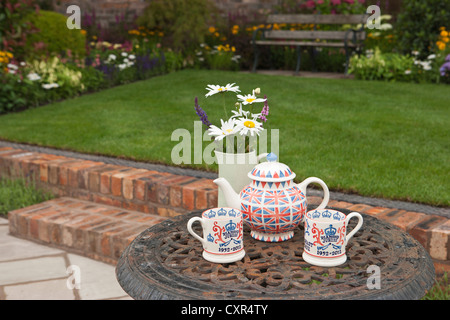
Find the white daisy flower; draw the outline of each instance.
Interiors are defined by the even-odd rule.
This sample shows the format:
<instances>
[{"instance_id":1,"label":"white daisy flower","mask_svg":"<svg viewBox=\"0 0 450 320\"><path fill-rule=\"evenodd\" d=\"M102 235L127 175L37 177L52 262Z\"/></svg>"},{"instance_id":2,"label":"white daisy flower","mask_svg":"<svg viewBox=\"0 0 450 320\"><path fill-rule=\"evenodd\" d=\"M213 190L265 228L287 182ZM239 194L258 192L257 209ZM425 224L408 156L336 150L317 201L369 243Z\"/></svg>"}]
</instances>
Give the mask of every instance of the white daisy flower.
<instances>
[{"instance_id":1,"label":"white daisy flower","mask_svg":"<svg viewBox=\"0 0 450 320\"><path fill-rule=\"evenodd\" d=\"M217 93L220 93L229 91L236 92L240 92L239 87L240 86L233 86L236 84L234 83L230 84L225 85L227 86L213 85L207 85L207 88L206 88L209 92L204 96L206 97L211 96Z\"/></svg>"},{"instance_id":2,"label":"white daisy flower","mask_svg":"<svg viewBox=\"0 0 450 320\"><path fill-rule=\"evenodd\" d=\"M47 90L54 89L52 88L57 88L60 86L56 83L52 83L50 84L42 84L42 87Z\"/></svg>"},{"instance_id":3,"label":"white daisy flower","mask_svg":"<svg viewBox=\"0 0 450 320\"><path fill-rule=\"evenodd\" d=\"M252 93L244 96L240 95L237 95L237 97L244 105L256 103L261 102L265 102L266 100L267 99L257 98L254 89Z\"/></svg>"},{"instance_id":4,"label":"white daisy flower","mask_svg":"<svg viewBox=\"0 0 450 320\"><path fill-rule=\"evenodd\" d=\"M239 104L239 109L238 111L232 110L230 111L234 114L230 117L233 118L243 117L247 118L250 112L251 111L244 111L242 108L242 104Z\"/></svg>"},{"instance_id":5,"label":"white daisy flower","mask_svg":"<svg viewBox=\"0 0 450 320\"><path fill-rule=\"evenodd\" d=\"M27 75L27 78L31 81L37 81L41 79L41 77L36 73L31 73Z\"/></svg>"},{"instance_id":6,"label":"white daisy flower","mask_svg":"<svg viewBox=\"0 0 450 320\"><path fill-rule=\"evenodd\" d=\"M264 130L263 129L261 123L255 120L244 118L240 118L242 119L237 120L236 126L236 130L234 130L238 132L242 135L249 135L253 136L253 134L259 135L260 131Z\"/></svg>"},{"instance_id":7,"label":"white daisy flower","mask_svg":"<svg viewBox=\"0 0 450 320\"><path fill-rule=\"evenodd\" d=\"M211 125L208 130L208 134L211 136L215 136L215 140L219 141L220 140L227 136L235 133L236 127L235 125L236 121L235 119L230 119L224 122L221 118L221 129L214 125Z\"/></svg>"}]
</instances>

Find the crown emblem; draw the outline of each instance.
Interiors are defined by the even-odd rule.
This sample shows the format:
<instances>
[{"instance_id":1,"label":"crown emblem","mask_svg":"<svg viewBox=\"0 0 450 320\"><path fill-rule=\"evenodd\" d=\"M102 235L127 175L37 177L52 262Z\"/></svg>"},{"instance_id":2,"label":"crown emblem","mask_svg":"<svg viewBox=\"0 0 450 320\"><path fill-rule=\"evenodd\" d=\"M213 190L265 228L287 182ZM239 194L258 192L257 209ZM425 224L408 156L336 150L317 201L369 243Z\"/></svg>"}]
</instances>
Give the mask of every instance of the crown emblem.
<instances>
[{"instance_id":1,"label":"crown emblem","mask_svg":"<svg viewBox=\"0 0 450 320\"><path fill-rule=\"evenodd\" d=\"M218 212L217 212L219 216L224 216L228 213L227 212L224 208L220 208L222 209L218 210Z\"/></svg>"},{"instance_id":2,"label":"crown emblem","mask_svg":"<svg viewBox=\"0 0 450 320\"><path fill-rule=\"evenodd\" d=\"M233 208L232 210L228 212L228 215L231 217L236 217L237 213Z\"/></svg>"},{"instance_id":3,"label":"crown emblem","mask_svg":"<svg viewBox=\"0 0 450 320\"><path fill-rule=\"evenodd\" d=\"M312 214L312 218L315 219L320 218L320 212L316 210L316 212L315 210Z\"/></svg>"},{"instance_id":4,"label":"crown emblem","mask_svg":"<svg viewBox=\"0 0 450 320\"><path fill-rule=\"evenodd\" d=\"M214 237L210 234L212 233L208 234L207 239L208 242L214 242Z\"/></svg>"},{"instance_id":5,"label":"crown emblem","mask_svg":"<svg viewBox=\"0 0 450 320\"><path fill-rule=\"evenodd\" d=\"M333 216L333 219L338 221L342 218L341 217L337 211Z\"/></svg>"},{"instance_id":6,"label":"crown emblem","mask_svg":"<svg viewBox=\"0 0 450 320\"><path fill-rule=\"evenodd\" d=\"M330 224L329 228L327 228L324 230L325 234L327 237L334 236L336 233L337 229L335 228Z\"/></svg>"},{"instance_id":7,"label":"crown emblem","mask_svg":"<svg viewBox=\"0 0 450 320\"><path fill-rule=\"evenodd\" d=\"M232 222L232 220L229 220L231 221L227 224L225 226L226 231L232 231L236 229L237 225L237 224Z\"/></svg>"},{"instance_id":8,"label":"crown emblem","mask_svg":"<svg viewBox=\"0 0 450 320\"><path fill-rule=\"evenodd\" d=\"M206 214L208 218L214 218L216 216L216 212L213 210L211 210Z\"/></svg>"},{"instance_id":9,"label":"crown emblem","mask_svg":"<svg viewBox=\"0 0 450 320\"><path fill-rule=\"evenodd\" d=\"M331 216L331 212L327 210L323 212L322 215L323 218L330 218Z\"/></svg>"}]
</instances>

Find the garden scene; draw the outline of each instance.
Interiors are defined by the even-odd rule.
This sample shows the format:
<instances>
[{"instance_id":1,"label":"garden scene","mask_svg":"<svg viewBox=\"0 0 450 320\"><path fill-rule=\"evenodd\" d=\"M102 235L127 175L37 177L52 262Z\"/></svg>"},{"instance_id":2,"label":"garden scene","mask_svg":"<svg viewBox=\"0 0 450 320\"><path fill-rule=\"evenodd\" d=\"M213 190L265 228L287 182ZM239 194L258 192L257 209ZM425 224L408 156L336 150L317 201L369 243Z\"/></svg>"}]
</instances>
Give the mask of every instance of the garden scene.
<instances>
[{"instance_id":1,"label":"garden scene","mask_svg":"<svg viewBox=\"0 0 450 320\"><path fill-rule=\"evenodd\" d=\"M0 300L45 299L45 295L26 296L32 285L41 290L51 281L43 278L19 280L6 274L22 260L14 250L26 244L7 245L7 241L34 241L33 245L48 245L52 259L64 258L63 278L68 276L71 265L81 265L81 289L62 282L67 293L54 299L136 299L119 277L128 270L121 252L131 252L132 240L149 227L166 219L219 207L234 207L221 198L225 189L214 179L223 175L217 152L266 154L260 164L255 162L245 174L256 177L255 166L265 164L287 165L286 173L296 185L316 176L327 186L308 185L308 205L328 202L328 208L349 214L354 211L364 213L364 222L353 240L362 238L378 220L395 225L395 231L414 240L429 257L429 264L433 271L432 288L409 289L425 300L449 300L448 273L450 266L450 179L449 127L450 119L450 7L449 1L287 0L237 4L233 1L191 0L143 1L135 11L129 1L114 8L111 1L81 1L73 11L67 9L72 3L63 1L7 0L0 3L0 223L0 252L0 271ZM343 285L362 258L361 266L375 265L382 268L381 290L369 290L371 294L384 291L387 274L395 278L391 283L413 278L391 270L384 274L392 242L380 243L381 231L347 248L348 266L317 269L301 265L301 277L274 267L264 279L254 268L245 275L253 285L268 288L279 286L285 276L294 283L291 291L306 284L314 293L324 286ZM363 34L349 56L346 46L334 46L329 38L301 40L306 45L277 45L277 41L294 41L292 35L321 34ZM367 23L268 23L269 16L327 16L327 22L365 13ZM199 241L189 235L171 249L160 249L165 260L174 252L186 254L194 269L179 267L178 272L192 277L195 270L203 270L201 252L195 260L191 249L179 249L191 242L201 246ZM108 210L118 207L135 219L124 220L114 213L112 221L97 219L77 243L77 226L88 214L99 215ZM255 48L254 40L266 41L263 35L277 32L289 37ZM110 295L101 295L95 280L115 282ZM409 264L398 263L399 270L420 270L412 264L428 265L409 256ZM205 273L218 272L218 280L233 272L232 263ZM104 272L92 263L104 263L112 277L109 281L93 274ZM119 238L119 224L125 221L134 232ZM411 299L404 291L397 297L392 289L385 299ZM247 248L244 235L245 264L256 259ZM279 182L259 175L252 184ZM72 206L76 220L61 212L64 206ZM423 269L416 282L424 279L431 271ZM170 298L183 297L181 288L174 296L160 290ZM259 58L256 72L252 72L257 49ZM52 218L45 206L61 214ZM281 253L291 240L279 242ZM83 274L91 282L83 288ZM381 9L367 12L369 5ZM241 209L245 217L244 192ZM388 225L384 234L394 233ZM402 244L401 251L413 247ZM303 219L300 236L303 242Z\"/></svg>"}]
</instances>

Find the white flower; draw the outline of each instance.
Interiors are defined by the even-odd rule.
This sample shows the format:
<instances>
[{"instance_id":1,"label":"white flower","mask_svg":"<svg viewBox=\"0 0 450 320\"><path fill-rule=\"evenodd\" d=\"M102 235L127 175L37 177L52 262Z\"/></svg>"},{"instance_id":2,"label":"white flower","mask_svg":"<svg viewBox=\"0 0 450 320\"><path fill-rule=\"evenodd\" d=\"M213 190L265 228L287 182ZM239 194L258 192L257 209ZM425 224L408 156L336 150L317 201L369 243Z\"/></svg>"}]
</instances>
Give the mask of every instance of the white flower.
<instances>
[{"instance_id":1,"label":"white flower","mask_svg":"<svg viewBox=\"0 0 450 320\"><path fill-rule=\"evenodd\" d=\"M134 60L136 58L134 54L133 56L132 54L128 56L129 59Z\"/></svg>"},{"instance_id":2,"label":"white flower","mask_svg":"<svg viewBox=\"0 0 450 320\"><path fill-rule=\"evenodd\" d=\"M436 58L436 55L434 54L432 54L428 56L427 59L427 60L431 60Z\"/></svg>"},{"instance_id":3,"label":"white flower","mask_svg":"<svg viewBox=\"0 0 450 320\"><path fill-rule=\"evenodd\" d=\"M406 69L404 73L407 75L411 74L411 70L408 69L407 71Z\"/></svg>"},{"instance_id":4,"label":"white flower","mask_svg":"<svg viewBox=\"0 0 450 320\"><path fill-rule=\"evenodd\" d=\"M253 136L253 134L255 134L259 135L260 131L264 130L263 129L261 123L255 120L248 119L244 118L240 118L242 119L237 120L236 127L235 131L239 132L242 135L249 135Z\"/></svg>"},{"instance_id":5,"label":"white flower","mask_svg":"<svg viewBox=\"0 0 450 320\"><path fill-rule=\"evenodd\" d=\"M244 95L246 96L238 95L237 96L237 97L244 105L251 104L259 102L265 102L266 100L267 99L257 98L255 94L255 90L253 90L252 94Z\"/></svg>"},{"instance_id":6,"label":"white flower","mask_svg":"<svg viewBox=\"0 0 450 320\"><path fill-rule=\"evenodd\" d=\"M31 81L37 81L41 79L41 77L36 73L31 73L27 75L27 78Z\"/></svg>"},{"instance_id":7,"label":"white flower","mask_svg":"<svg viewBox=\"0 0 450 320\"><path fill-rule=\"evenodd\" d=\"M123 64L118 65L118 66L120 70L123 70L128 67L127 66L125 63Z\"/></svg>"},{"instance_id":8,"label":"white flower","mask_svg":"<svg viewBox=\"0 0 450 320\"><path fill-rule=\"evenodd\" d=\"M239 117L243 117L247 118L249 113L251 112L249 111L244 111L242 108L242 104L239 103L239 109L238 111L232 110L231 111L234 115L230 117L232 118Z\"/></svg>"},{"instance_id":9,"label":"white flower","mask_svg":"<svg viewBox=\"0 0 450 320\"><path fill-rule=\"evenodd\" d=\"M391 24L388 23L384 23L380 25L379 30L389 30L393 28Z\"/></svg>"},{"instance_id":10,"label":"white flower","mask_svg":"<svg viewBox=\"0 0 450 320\"><path fill-rule=\"evenodd\" d=\"M120 54L124 57L126 57L128 55L127 52L123 52Z\"/></svg>"},{"instance_id":11,"label":"white flower","mask_svg":"<svg viewBox=\"0 0 450 320\"><path fill-rule=\"evenodd\" d=\"M42 84L42 87L47 90L55 88L57 88L60 86L56 83L53 83L49 84Z\"/></svg>"},{"instance_id":12,"label":"white flower","mask_svg":"<svg viewBox=\"0 0 450 320\"><path fill-rule=\"evenodd\" d=\"M417 51L412 51L412 53L411 51L412 55L417 56L419 55L419 52Z\"/></svg>"},{"instance_id":13,"label":"white flower","mask_svg":"<svg viewBox=\"0 0 450 320\"><path fill-rule=\"evenodd\" d=\"M236 84L234 83L230 84L225 85L227 86L213 85L207 85L207 88L206 88L209 92L204 96L206 97L211 96L217 93L225 92L229 91L236 92L240 92L239 87L240 86L233 86Z\"/></svg>"},{"instance_id":14,"label":"white flower","mask_svg":"<svg viewBox=\"0 0 450 320\"><path fill-rule=\"evenodd\" d=\"M235 133L236 127L235 125L236 121L235 119L230 119L224 122L221 118L221 129L214 125L211 125L208 130L208 134L211 136L215 136L215 140L221 140L225 137L227 136Z\"/></svg>"},{"instance_id":15,"label":"white flower","mask_svg":"<svg viewBox=\"0 0 450 320\"><path fill-rule=\"evenodd\" d=\"M18 66L15 65L10 63L10 64L7 65L8 68L14 70L18 70Z\"/></svg>"}]
</instances>

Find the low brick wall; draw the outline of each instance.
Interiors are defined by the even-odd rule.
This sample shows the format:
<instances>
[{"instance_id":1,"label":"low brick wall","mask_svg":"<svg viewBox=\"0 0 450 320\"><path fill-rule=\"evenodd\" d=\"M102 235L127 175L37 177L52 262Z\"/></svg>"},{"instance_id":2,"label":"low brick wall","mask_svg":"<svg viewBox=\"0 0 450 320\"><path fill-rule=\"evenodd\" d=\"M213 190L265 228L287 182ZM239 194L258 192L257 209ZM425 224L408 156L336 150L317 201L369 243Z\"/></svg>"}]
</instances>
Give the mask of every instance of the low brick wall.
<instances>
[{"instance_id":1,"label":"low brick wall","mask_svg":"<svg viewBox=\"0 0 450 320\"><path fill-rule=\"evenodd\" d=\"M97 162L16 149L9 147L0 148L0 176L11 177L24 177L36 181L37 185L52 192L61 197L70 197L83 200L165 218L187 213L193 210L201 210L217 206L217 187L212 180L168 173L107 164L102 162ZM331 199L327 206L355 211L371 215L388 222L402 229L410 234L423 245L435 262L436 269L450 271L450 219L445 217L417 212L338 201ZM316 197L308 197L308 203L312 204L319 203L321 199ZM27 234L32 232L30 228L26 230Z\"/></svg>"},{"instance_id":2,"label":"low brick wall","mask_svg":"<svg viewBox=\"0 0 450 320\"><path fill-rule=\"evenodd\" d=\"M217 187L211 180L142 169L133 168L53 155L14 149L7 147L0 149L0 176L13 177L24 177L35 181L38 186L50 191L59 196L67 196L75 198L166 217L171 217L194 210L206 209L217 205Z\"/></svg>"}]
</instances>

